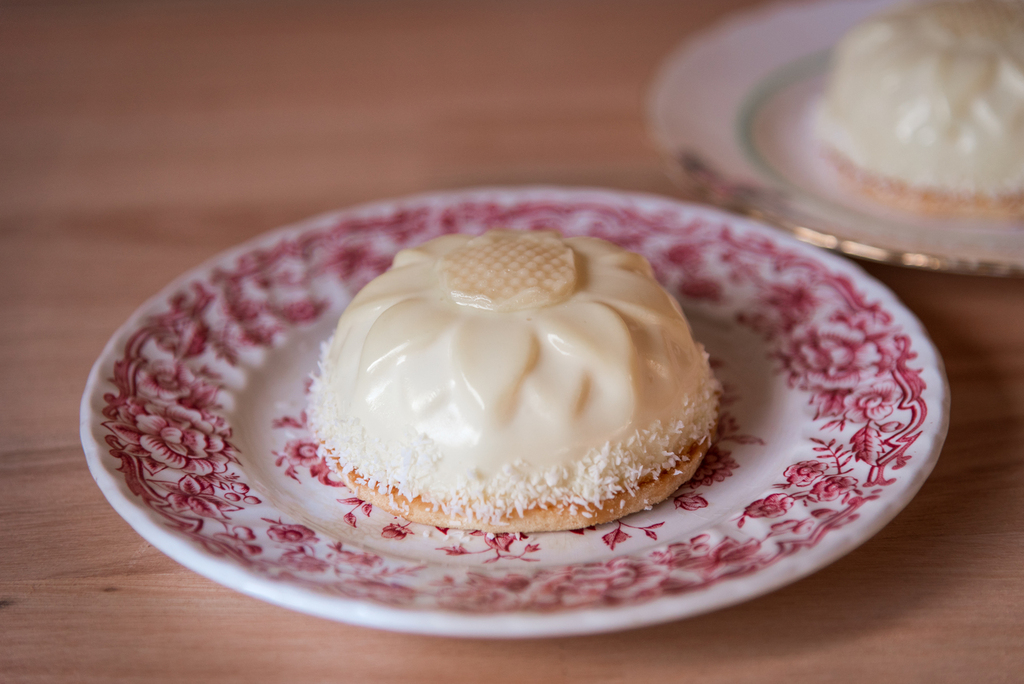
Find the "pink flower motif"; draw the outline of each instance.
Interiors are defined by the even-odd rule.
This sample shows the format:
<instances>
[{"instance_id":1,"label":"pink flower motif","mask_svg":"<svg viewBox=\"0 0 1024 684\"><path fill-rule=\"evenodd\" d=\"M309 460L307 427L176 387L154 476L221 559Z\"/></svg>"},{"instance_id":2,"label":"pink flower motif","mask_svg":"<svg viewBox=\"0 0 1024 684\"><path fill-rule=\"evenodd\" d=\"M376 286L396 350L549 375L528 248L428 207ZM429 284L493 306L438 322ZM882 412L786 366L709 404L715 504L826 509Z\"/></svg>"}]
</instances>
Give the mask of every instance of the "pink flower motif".
<instances>
[{"instance_id":1,"label":"pink flower motif","mask_svg":"<svg viewBox=\"0 0 1024 684\"><path fill-rule=\"evenodd\" d=\"M711 549L706 544L674 545L670 548L672 555L669 562L673 567L691 570L710 577L731 565L744 566L756 561L760 550L760 542L756 539L750 539L745 542L740 542L730 537L727 537Z\"/></svg>"},{"instance_id":2,"label":"pink flower motif","mask_svg":"<svg viewBox=\"0 0 1024 684\"><path fill-rule=\"evenodd\" d=\"M218 388L201 380L185 365L176 361L157 360L148 364L140 366L135 373L135 382L140 396L151 401L164 402L180 401L195 407L206 407L213 404Z\"/></svg>"},{"instance_id":3,"label":"pink flower motif","mask_svg":"<svg viewBox=\"0 0 1024 684\"><path fill-rule=\"evenodd\" d=\"M901 393L898 387L890 381L884 381L861 389L854 393L850 401L850 408L845 416L854 423L865 423L871 420L880 422L892 413Z\"/></svg>"},{"instance_id":4,"label":"pink flower motif","mask_svg":"<svg viewBox=\"0 0 1024 684\"><path fill-rule=\"evenodd\" d=\"M209 421L205 421L198 411L169 406L166 416L143 413L134 415L134 426L111 422L105 423L126 445L126 450L134 455L146 458L162 467L169 467L197 475L207 475L226 471L228 462L234 460L234 448L218 434L210 434L215 428ZM195 419L199 424L198 429L190 419Z\"/></svg>"},{"instance_id":5,"label":"pink flower motif","mask_svg":"<svg viewBox=\"0 0 1024 684\"><path fill-rule=\"evenodd\" d=\"M632 537L623 530L621 524L610 532L602 536L602 541L608 546L610 550L614 550L617 545L623 543Z\"/></svg>"},{"instance_id":6,"label":"pink flower motif","mask_svg":"<svg viewBox=\"0 0 1024 684\"><path fill-rule=\"evenodd\" d=\"M846 399L850 392L848 389L822 389L814 393L811 398L810 403L815 407L816 411L815 420L825 417L837 417L843 415L846 409Z\"/></svg>"},{"instance_id":7,"label":"pink flower motif","mask_svg":"<svg viewBox=\"0 0 1024 684\"><path fill-rule=\"evenodd\" d=\"M158 360L146 365L140 366L135 375L136 385L141 395L147 398L155 400L171 401L189 394L191 385L196 382L196 378L192 371L182 364L165 360Z\"/></svg>"},{"instance_id":8,"label":"pink flower motif","mask_svg":"<svg viewBox=\"0 0 1024 684\"><path fill-rule=\"evenodd\" d=\"M209 333L209 329L202 318L202 314L210 305L214 296L211 291L199 283L192 283L190 291L182 291L173 296L170 301L170 310L156 316L152 322L153 338L159 345L181 358L196 357L204 351Z\"/></svg>"},{"instance_id":9,"label":"pink flower motif","mask_svg":"<svg viewBox=\"0 0 1024 684\"><path fill-rule=\"evenodd\" d=\"M485 542L488 547L500 552L509 552L511 546L517 539L516 534L504 533L493 534L489 533L485 535Z\"/></svg>"},{"instance_id":10,"label":"pink flower motif","mask_svg":"<svg viewBox=\"0 0 1024 684\"><path fill-rule=\"evenodd\" d=\"M288 303L283 306L281 312L284 317L291 323L302 323L314 321L324 307L310 300L297 300Z\"/></svg>"},{"instance_id":11,"label":"pink flower motif","mask_svg":"<svg viewBox=\"0 0 1024 684\"><path fill-rule=\"evenodd\" d=\"M691 277L684 280L679 287L680 294L693 299L700 299L712 301L719 301L722 296L720 283L714 280L707 278Z\"/></svg>"},{"instance_id":12,"label":"pink flower motif","mask_svg":"<svg viewBox=\"0 0 1024 684\"><path fill-rule=\"evenodd\" d=\"M231 533L217 533L212 536L217 539L227 544L241 553L248 556L257 555L262 553L262 549L259 545L248 543L255 539L255 535L250 528L242 526L237 526L232 528Z\"/></svg>"},{"instance_id":13,"label":"pink flower motif","mask_svg":"<svg viewBox=\"0 0 1024 684\"><path fill-rule=\"evenodd\" d=\"M806 519L802 520L786 520L776 523L771 526L771 536L786 534L796 534L805 531L813 526L813 521Z\"/></svg>"},{"instance_id":14,"label":"pink flower motif","mask_svg":"<svg viewBox=\"0 0 1024 684\"><path fill-rule=\"evenodd\" d=\"M727 563L739 563L751 560L756 556L760 549L760 542L755 539L750 539L742 543L732 538L724 538L708 555L708 559L716 565L720 566ZM768 517L775 517L783 513L779 513ZM781 495L773 494L769 498Z\"/></svg>"},{"instance_id":15,"label":"pink flower motif","mask_svg":"<svg viewBox=\"0 0 1024 684\"><path fill-rule=\"evenodd\" d=\"M231 436L231 430L223 416L214 413L203 408L196 408L177 404L156 409L163 415L175 420L188 423L197 429L208 434L221 436L226 438Z\"/></svg>"},{"instance_id":16,"label":"pink flower motif","mask_svg":"<svg viewBox=\"0 0 1024 684\"><path fill-rule=\"evenodd\" d=\"M407 526L398 525L393 523L382 529L381 536L385 538L400 540L403 539L411 533Z\"/></svg>"},{"instance_id":17,"label":"pink flower motif","mask_svg":"<svg viewBox=\"0 0 1024 684\"><path fill-rule=\"evenodd\" d=\"M782 516L790 509L793 503L793 499L788 495L780 493L776 493L747 505L743 515L747 517L758 518L773 518Z\"/></svg>"},{"instance_id":18,"label":"pink flower motif","mask_svg":"<svg viewBox=\"0 0 1024 684\"><path fill-rule=\"evenodd\" d=\"M313 531L301 524L274 524L268 529L267 533L270 538L276 541L284 543L301 543L313 541L319 541Z\"/></svg>"},{"instance_id":19,"label":"pink flower motif","mask_svg":"<svg viewBox=\"0 0 1024 684\"><path fill-rule=\"evenodd\" d=\"M318 480L321 484L334 487L342 487L344 484L339 474L333 468L329 466L324 458L320 458L318 462L310 466L310 475Z\"/></svg>"},{"instance_id":20,"label":"pink flower motif","mask_svg":"<svg viewBox=\"0 0 1024 684\"><path fill-rule=\"evenodd\" d=\"M689 511L699 510L708 506L707 500L702 496L695 494L686 494L675 497L673 506L677 509L681 509Z\"/></svg>"},{"instance_id":21,"label":"pink flower motif","mask_svg":"<svg viewBox=\"0 0 1024 684\"><path fill-rule=\"evenodd\" d=\"M180 479L169 493L166 500L176 512L191 512L202 517L221 518L225 512L238 511L239 507L219 499L213 495L213 487L189 475Z\"/></svg>"},{"instance_id":22,"label":"pink flower motif","mask_svg":"<svg viewBox=\"0 0 1024 684\"><path fill-rule=\"evenodd\" d=\"M605 585L602 591L602 595L613 600L619 597L625 597L641 595L646 591L656 591L657 587L665 580L671 570L670 562L652 563L639 563L633 558L620 557L611 560L604 567L604 577Z\"/></svg>"},{"instance_id":23,"label":"pink flower motif","mask_svg":"<svg viewBox=\"0 0 1024 684\"><path fill-rule=\"evenodd\" d=\"M502 578L498 578L498 584L505 590L513 592L520 592L526 589L530 586L530 580L526 577L514 574Z\"/></svg>"},{"instance_id":24,"label":"pink flower motif","mask_svg":"<svg viewBox=\"0 0 1024 684\"><path fill-rule=\"evenodd\" d=\"M460 545L452 547L444 547L438 550L443 551L446 555L453 556L468 554L470 553L469 551Z\"/></svg>"},{"instance_id":25,"label":"pink flower motif","mask_svg":"<svg viewBox=\"0 0 1024 684\"><path fill-rule=\"evenodd\" d=\"M811 496L819 501L830 501L835 499L856 486L856 481L853 477L831 476L820 481L811 489Z\"/></svg>"},{"instance_id":26,"label":"pink flower motif","mask_svg":"<svg viewBox=\"0 0 1024 684\"><path fill-rule=\"evenodd\" d=\"M790 484L800 487L809 485L817 479L827 468L825 463L818 461L804 461L790 466L784 471L784 475Z\"/></svg>"},{"instance_id":27,"label":"pink flower motif","mask_svg":"<svg viewBox=\"0 0 1024 684\"><path fill-rule=\"evenodd\" d=\"M288 462L296 466L312 466L320 461L320 457L317 452L318 446L315 442L309 439L298 439L290 441L285 445L283 455Z\"/></svg>"},{"instance_id":28,"label":"pink flower motif","mask_svg":"<svg viewBox=\"0 0 1024 684\"><path fill-rule=\"evenodd\" d=\"M869 334L884 332L892 321L891 314L881 309L880 304L876 302L854 311L836 311L830 319L849 328L857 329Z\"/></svg>"},{"instance_id":29,"label":"pink flower motif","mask_svg":"<svg viewBox=\"0 0 1024 684\"><path fill-rule=\"evenodd\" d=\"M802 336L795 336L781 357L791 376L792 381L803 388L828 389L853 388L859 384L863 376L881 357L875 346L863 331L836 324L827 324L806 331Z\"/></svg>"},{"instance_id":30,"label":"pink flower motif","mask_svg":"<svg viewBox=\"0 0 1024 684\"><path fill-rule=\"evenodd\" d=\"M381 565L384 561L381 557L370 553L362 552L355 552L344 549L341 542L334 542L327 547L332 551L327 555L328 559L339 561L349 565L356 566L362 568L370 568Z\"/></svg>"},{"instance_id":31,"label":"pink flower motif","mask_svg":"<svg viewBox=\"0 0 1024 684\"><path fill-rule=\"evenodd\" d=\"M280 558L282 563L296 570L308 572L322 572L330 567L328 563L322 560L307 554L302 548L285 552Z\"/></svg>"},{"instance_id":32,"label":"pink flower motif","mask_svg":"<svg viewBox=\"0 0 1024 684\"><path fill-rule=\"evenodd\" d=\"M689 244L677 244L668 249L665 255L668 261L682 267L686 271L696 271L701 269L704 265L705 254L697 245Z\"/></svg>"},{"instance_id":33,"label":"pink flower motif","mask_svg":"<svg viewBox=\"0 0 1024 684\"><path fill-rule=\"evenodd\" d=\"M716 482L721 482L732 475L732 471L738 467L730 452L721 449L717 444L713 444L708 450L696 472L686 486L694 489L700 486L708 486Z\"/></svg>"},{"instance_id":34,"label":"pink flower motif","mask_svg":"<svg viewBox=\"0 0 1024 684\"><path fill-rule=\"evenodd\" d=\"M762 296L761 300L767 308L778 313L781 317L783 329L787 330L804 321L817 306L818 300L809 285L805 283L798 283L794 284L775 284L768 287L766 294Z\"/></svg>"},{"instance_id":35,"label":"pink flower motif","mask_svg":"<svg viewBox=\"0 0 1024 684\"><path fill-rule=\"evenodd\" d=\"M697 245L675 245L664 254L668 261L680 267L684 277L678 286L680 294L690 298L714 301L720 301L722 294L721 283L714 279L708 277L703 273L705 254Z\"/></svg>"},{"instance_id":36,"label":"pink flower motif","mask_svg":"<svg viewBox=\"0 0 1024 684\"><path fill-rule=\"evenodd\" d=\"M128 397L124 402L120 403L114 407L109 407L104 411L104 415L109 418L126 424L133 425L135 424L137 416L146 414L150 411L146 408L151 405L134 397ZM113 426L117 423L105 424L111 430L116 432ZM109 399L113 395L108 395Z\"/></svg>"}]
</instances>

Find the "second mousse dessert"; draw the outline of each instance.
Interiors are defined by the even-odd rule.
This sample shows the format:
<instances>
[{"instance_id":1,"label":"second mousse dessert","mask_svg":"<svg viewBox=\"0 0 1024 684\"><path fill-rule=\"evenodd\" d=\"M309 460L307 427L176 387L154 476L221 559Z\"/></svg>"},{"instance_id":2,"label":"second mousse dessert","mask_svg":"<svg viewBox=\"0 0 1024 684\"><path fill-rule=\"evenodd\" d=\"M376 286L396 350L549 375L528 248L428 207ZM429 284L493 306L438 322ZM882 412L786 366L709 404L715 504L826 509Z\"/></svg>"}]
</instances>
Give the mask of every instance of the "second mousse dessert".
<instances>
[{"instance_id":1,"label":"second mousse dessert","mask_svg":"<svg viewBox=\"0 0 1024 684\"><path fill-rule=\"evenodd\" d=\"M948 1L907 5L863 22L847 34L836 47L815 132L835 166L860 190L895 207L935 214L1024 215L1024 2L992 0Z\"/></svg>"}]
</instances>

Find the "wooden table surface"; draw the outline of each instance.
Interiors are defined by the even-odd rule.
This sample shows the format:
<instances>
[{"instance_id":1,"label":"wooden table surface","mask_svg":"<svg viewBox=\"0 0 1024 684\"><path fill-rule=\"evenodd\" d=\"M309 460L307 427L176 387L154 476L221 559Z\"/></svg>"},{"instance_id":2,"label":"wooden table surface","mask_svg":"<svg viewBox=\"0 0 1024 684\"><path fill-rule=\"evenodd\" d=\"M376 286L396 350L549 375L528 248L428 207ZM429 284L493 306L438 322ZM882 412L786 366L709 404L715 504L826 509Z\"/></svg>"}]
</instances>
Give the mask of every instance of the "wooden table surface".
<instances>
[{"instance_id":1,"label":"wooden table surface","mask_svg":"<svg viewBox=\"0 0 1024 684\"><path fill-rule=\"evenodd\" d=\"M0 682L677 682L1024 682L1024 282L865 266L919 315L945 359L952 388L952 423L939 464L915 500L877 536L838 562L782 590L702 617L617 634L518 641L460 640L396 634L328 622L247 598L187 570L143 541L108 505L88 473L78 436L78 404L88 371L109 336L145 299L182 272L245 238L326 209L418 191L489 184L556 183L675 193L644 130L642 101L654 70L676 41L746 4L740 0L684 2L678 0L588 1L180 2L34 3L0 7L0 611Z\"/></svg>"}]
</instances>

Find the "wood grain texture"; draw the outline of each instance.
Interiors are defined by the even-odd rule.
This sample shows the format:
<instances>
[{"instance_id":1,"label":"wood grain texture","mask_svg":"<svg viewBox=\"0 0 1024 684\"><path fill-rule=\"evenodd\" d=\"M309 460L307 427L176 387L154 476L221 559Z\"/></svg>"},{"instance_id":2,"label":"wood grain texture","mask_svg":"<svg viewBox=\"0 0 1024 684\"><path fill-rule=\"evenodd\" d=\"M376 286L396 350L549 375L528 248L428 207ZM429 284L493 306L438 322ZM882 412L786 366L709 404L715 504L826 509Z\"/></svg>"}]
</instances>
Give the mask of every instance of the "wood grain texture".
<instances>
[{"instance_id":1,"label":"wood grain texture","mask_svg":"<svg viewBox=\"0 0 1024 684\"><path fill-rule=\"evenodd\" d=\"M746 2L600 1L177 2L77 4L0 6L0 485L0 682L677 682L1014 682L1024 667L1024 280L997 280L867 266L919 315L945 359L954 397L949 437L935 472L908 508L866 545L807 579L753 601L694 619L603 636L519 641L458 640L394 634L327 622L249 599L192 573L149 546L115 514L92 483L78 441L78 403L88 370L109 336L138 305L179 274L221 250L278 225L351 203L426 190L486 184L557 183L675 193L645 132L642 100L655 67L677 41Z\"/></svg>"}]
</instances>

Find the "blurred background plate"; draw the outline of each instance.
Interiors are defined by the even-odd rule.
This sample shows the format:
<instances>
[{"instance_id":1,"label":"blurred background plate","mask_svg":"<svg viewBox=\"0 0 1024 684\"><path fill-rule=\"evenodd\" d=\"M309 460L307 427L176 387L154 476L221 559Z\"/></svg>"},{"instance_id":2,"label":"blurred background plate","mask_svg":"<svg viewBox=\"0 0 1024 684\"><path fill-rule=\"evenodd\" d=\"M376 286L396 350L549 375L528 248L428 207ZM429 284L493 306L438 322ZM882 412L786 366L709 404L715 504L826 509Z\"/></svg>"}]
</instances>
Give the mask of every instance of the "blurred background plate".
<instances>
[{"instance_id":1,"label":"blurred background plate","mask_svg":"<svg viewBox=\"0 0 1024 684\"><path fill-rule=\"evenodd\" d=\"M930 269L996 275L1024 274L1024 223L1018 220L924 216L889 208L850 190L820 154L811 134L812 113L823 89L831 46L857 23L894 5L893 0L843 1L776 5L739 15L687 40L666 59L651 91L648 106L649 127L675 178L706 201L757 217L790 232L803 241L865 259Z\"/></svg>"}]
</instances>

